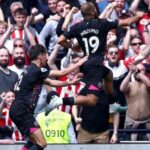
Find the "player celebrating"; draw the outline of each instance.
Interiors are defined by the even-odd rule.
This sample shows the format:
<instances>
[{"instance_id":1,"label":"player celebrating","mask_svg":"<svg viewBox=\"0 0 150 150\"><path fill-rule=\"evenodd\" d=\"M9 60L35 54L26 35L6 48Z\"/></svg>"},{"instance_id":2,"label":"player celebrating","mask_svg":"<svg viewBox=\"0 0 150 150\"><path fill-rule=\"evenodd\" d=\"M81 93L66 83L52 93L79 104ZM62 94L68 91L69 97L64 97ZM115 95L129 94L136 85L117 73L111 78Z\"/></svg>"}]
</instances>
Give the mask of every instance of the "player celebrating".
<instances>
[{"instance_id":1,"label":"player celebrating","mask_svg":"<svg viewBox=\"0 0 150 150\"><path fill-rule=\"evenodd\" d=\"M92 106L96 104L97 103L101 93L101 90L105 89L109 103L113 103L115 99L113 95L113 87L112 82L113 80L112 73L110 70L103 66L103 62L105 51L107 34L110 30L119 27L117 26L129 25L137 21L142 17L143 13L141 12L137 12L137 15L129 18L112 21L105 19L99 19L98 16L97 11L94 4L90 2L86 2L88 3L84 3L81 7L81 12L85 20L81 22L72 26L69 31L66 32L58 38L58 43L66 48L70 48L74 50L76 50L77 46L72 44L70 41L70 39L76 38L80 46L84 53L84 54L89 56L88 61L87 61L81 66L81 70L84 74L84 79L83 79L86 84L85 88L81 91L80 95L79 95L75 97L65 98L61 99L56 96L54 92L49 94L49 96L51 99L50 103L47 108L46 115L52 109L60 105L64 104L71 105L75 104L80 105L88 105Z\"/></svg>"},{"instance_id":2,"label":"player celebrating","mask_svg":"<svg viewBox=\"0 0 150 150\"><path fill-rule=\"evenodd\" d=\"M42 88L43 84L47 84L53 86L64 86L72 83L49 79L52 77L57 77L66 75L73 71L73 70L77 68L85 62L87 58L86 57L80 60L78 63L71 66L65 69L61 70L50 70L47 64L46 50L42 45L38 44L39 45L32 46L28 51L31 62L31 65L28 67L26 69L20 77L19 81L16 83L15 90L15 95L16 97L11 106L10 111L10 116L13 121L16 125L19 130L22 134L27 136L32 144L31 150L43 150L46 146L46 142L44 138L43 134L34 116L34 111L38 101ZM74 83L73 81L72 84Z\"/></svg>"}]
</instances>

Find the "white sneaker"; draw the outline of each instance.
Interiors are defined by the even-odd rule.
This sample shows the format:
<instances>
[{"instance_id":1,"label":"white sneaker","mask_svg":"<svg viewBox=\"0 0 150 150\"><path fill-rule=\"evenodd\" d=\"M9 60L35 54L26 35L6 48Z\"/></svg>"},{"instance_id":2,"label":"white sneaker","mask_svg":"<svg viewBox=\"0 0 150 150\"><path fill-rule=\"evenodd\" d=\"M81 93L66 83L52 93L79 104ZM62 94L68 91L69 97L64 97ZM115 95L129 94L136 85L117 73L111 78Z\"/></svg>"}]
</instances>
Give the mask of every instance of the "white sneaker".
<instances>
[{"instance_id":1,"label":"white sneaker","mask_svg":"<svg viewBox=\"0 0 150 150\"><path fill-rule=\"evenodd\" d=\"M53 97L52 95L49 103L46 107L45 113L46 117L52 110L56 108L60 105L61 105L61 103L62 99L56 95L53 95Z\"/></svg>"},{"instance_id":2,"label":"white sneaker","mask_svg":"<svg viewBox=\"0 0 150 150\"><path fill-rule=\"evenodd\" d=\"M122 106L119 104L116 103L108 105L110 106L109 111L109 113L118 113L125 112L126 111L128 107L126 106Z\"/></svg>"}]
</instances>

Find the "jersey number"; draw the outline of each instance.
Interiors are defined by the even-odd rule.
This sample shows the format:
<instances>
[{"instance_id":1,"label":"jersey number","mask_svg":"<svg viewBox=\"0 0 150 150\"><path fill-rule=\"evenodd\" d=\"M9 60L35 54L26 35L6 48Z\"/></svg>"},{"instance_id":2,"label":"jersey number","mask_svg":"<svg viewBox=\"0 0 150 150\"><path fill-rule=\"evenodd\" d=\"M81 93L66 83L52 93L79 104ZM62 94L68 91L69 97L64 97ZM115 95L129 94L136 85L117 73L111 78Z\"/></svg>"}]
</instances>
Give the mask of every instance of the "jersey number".
<instances>
[{"instance_id":1,"label":"jersey number","mask_svg":"<svg viewBox=\"0 0 150 150\"><path fill-rule=\"evenodd\" d=\"M100 44L99 39L97 36L93 36L88 39L89 38L82 38L83 42L84 42L86 51L86 55L89 55L90 51L91 47L92 49L91 53L95 53L97 50L99 46L99 42Z\"/></svg>"}]
</instances>

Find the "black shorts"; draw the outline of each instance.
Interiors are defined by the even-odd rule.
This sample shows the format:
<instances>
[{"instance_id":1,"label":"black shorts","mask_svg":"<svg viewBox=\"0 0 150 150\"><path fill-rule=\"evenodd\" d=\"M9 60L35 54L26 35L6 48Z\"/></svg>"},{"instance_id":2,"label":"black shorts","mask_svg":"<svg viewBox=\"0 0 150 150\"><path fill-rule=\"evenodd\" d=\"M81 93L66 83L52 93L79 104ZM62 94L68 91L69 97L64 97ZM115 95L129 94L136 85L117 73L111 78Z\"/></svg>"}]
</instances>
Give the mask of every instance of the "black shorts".
<instances>
[{"instance_id":1,"label":"black shorts","mask_svg":"<svg viewBox=\"0 0 150 150\"><path fill-rule=\"evenodd\" d=\"M22 135L26 135L28 138L30 134L32 129L38 128L40 127L35 118L32 112L29 111L25 105L18 103L14 101L10 109L9 113L10 117L17 127L19 131L20 131Z\"/></svg>"},{"instance_id":2,"label":"black shorts","mask_svg":"<svg viewBox=\"0 0 150 150\"><path fill-rule=\"evenodd\" d=\"M103 65L101 61L99 56L95 57L92 57L87 60L80 68L80 71L83 73L84 77L83 76L84 81L88 81L93 80L91 81L95 80L94 81L96 80L97 81L105 78L110 70Z\"/></svg>"},{"instance_id":3,"label":"black shorts","mask_svg":"<svg viewBox=\"0 0 150 150\"><path fill-rule=\"evenodd\" d=\"M85 77L83 82L86 84L84 88L81 90L80 95L94 94L95 95L98 97L100 97L101 93L101 91L104 91L104 80L106 76L107 76L110 71L108 68L102 65L98 65L100 66L97 66L97 72L98 73L94 74L94 71L92 77L91 76L89 77L90 76Z\"/></svg>"}]
</instances>

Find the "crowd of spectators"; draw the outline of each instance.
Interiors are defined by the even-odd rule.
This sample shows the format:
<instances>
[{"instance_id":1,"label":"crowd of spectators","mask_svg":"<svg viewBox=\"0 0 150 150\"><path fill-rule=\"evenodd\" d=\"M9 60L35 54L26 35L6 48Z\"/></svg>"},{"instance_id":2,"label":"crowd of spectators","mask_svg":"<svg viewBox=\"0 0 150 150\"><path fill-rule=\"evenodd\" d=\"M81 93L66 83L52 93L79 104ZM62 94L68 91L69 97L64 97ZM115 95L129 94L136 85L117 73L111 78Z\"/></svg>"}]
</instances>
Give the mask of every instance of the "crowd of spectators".
<instances>
[{"instance_id":1,"label":"crowd of spectators","mask_svg":"<svg viewBox=\"0 0 150 150\"><path fill-rule=\"evenodd\" d=\"M71 117L69 123L74 132L67 132L71 138L66 140L51 139L56 143L84 143L116 143L122 140L150 140L150 134L143 134L146 132L135 133L135 129L149 130L150 112L149 96L150 94L150 57L148 57L136 66L132 64L139 53L147 49L150 43L150 0L90 0L0 0L0 84L0 93L1 97L0 104L0 143L14 143L18 141L24 141L25 137L21 135L10 118L8 113L11 103L15 99L14 90L15 83L25 69L30 64L30 60L28 56L28 48L37 44L43 45L47 49L48 64L52 70L56 70L65 68L72 64L76 63L83 55L82 50L74 51L71 49L66 49L57 44L58 37L65 31L70 29L71 26L83 20L80 10L80 6L87 2L92 2L96 6L99 17L110 20L123 19L134 16L138 12L143 14L139 20L131 25L126 26L111 30L108 32L104 65L112 71L113 75L113 79L114 93L117 101L111 105L105 102L105 93L101 93L100 102L95 106L60 106L55 113L63 117L70 117L64 114L60 115L60 111L71 114ZM46 100L47 93L52 89L56 91L60 97L76 96L84 86L84 84L81 80L78 84L55 88L43 85L39 98L37 111L35 108L35 117L42 111L46 104L41 101ZM61 81L68 81L75 77L79 70L75 70L67 76L58 79ZM77 43L76 39L69 39L75 46ZM68 122L61 123L68 129ZM57 130L55 125L58 123L54 123L55 128L51 127L49 130ZM49 138L48 143L53 143ZM38 122L40 122L40 116L38 117ZM124 131L129 130L131 134ZM50 112L49 117L53 117ZM90 43L95 47L94 43ZM60 125L58 130L61 130ZM44 117L41 118L42 122Z\"/></svg>"}]
</instances>

